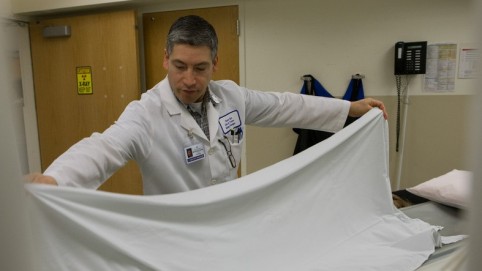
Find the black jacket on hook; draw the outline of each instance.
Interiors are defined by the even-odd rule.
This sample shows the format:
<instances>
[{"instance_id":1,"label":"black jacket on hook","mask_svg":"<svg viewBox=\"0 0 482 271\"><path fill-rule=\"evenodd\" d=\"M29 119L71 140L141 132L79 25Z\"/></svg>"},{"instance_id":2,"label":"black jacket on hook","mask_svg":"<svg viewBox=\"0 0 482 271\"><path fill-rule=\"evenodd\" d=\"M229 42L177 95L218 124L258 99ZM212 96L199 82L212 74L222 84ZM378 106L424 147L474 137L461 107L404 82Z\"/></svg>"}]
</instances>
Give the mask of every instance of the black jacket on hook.
<instances>
[{"instance_id":1,"label":"black jacket on hook","mask_svg":"<svg viewBox=\"0 0 482 271\"><path fill-rule=\"evenodd\" d=\"M298 138L295 147L293 155L298 153L330 137L333 133L315 130L294 128L293 131L298 134ZM312 75L306 75L302 77L305 78L302 88L300 92L301 94L325 97L334 98ZM364 93L361 79L351 79L350 83L343 97L344 100L352 101L356 101L364 98ZM345 127L355 121L358 118L348 117L345 123Z\"/></svg>"}]
</instances>

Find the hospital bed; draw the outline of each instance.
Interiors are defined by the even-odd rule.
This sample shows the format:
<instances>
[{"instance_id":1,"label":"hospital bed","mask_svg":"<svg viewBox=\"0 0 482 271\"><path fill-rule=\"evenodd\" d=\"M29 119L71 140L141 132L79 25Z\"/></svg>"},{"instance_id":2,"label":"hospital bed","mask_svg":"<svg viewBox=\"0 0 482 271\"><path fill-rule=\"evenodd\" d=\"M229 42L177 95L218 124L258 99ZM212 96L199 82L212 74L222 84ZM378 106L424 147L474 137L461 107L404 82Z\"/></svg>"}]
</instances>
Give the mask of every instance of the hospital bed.
<instances>
[{"instance_id":1,"label":"hospital bed","mask_svg":"<svg viewBox=\"0 0 482 271\"><path fill-rule=\"evenodd\" d=\"M404 213L411 218L417 218L435 226L442 226L443 228L439 233L444 236L466 235L468 223L467 224L466 214L463 210L445 205L432 201L426 201L399 209ZM440 269L441 265L445 266L448 264L456 264L455 262L461 258L465 259L465 252L464 252L467 241L463 240L450 244L444 245L436 250L418 270L462 270L454 266L455 269Z\"/></svg>"}]
</instances>

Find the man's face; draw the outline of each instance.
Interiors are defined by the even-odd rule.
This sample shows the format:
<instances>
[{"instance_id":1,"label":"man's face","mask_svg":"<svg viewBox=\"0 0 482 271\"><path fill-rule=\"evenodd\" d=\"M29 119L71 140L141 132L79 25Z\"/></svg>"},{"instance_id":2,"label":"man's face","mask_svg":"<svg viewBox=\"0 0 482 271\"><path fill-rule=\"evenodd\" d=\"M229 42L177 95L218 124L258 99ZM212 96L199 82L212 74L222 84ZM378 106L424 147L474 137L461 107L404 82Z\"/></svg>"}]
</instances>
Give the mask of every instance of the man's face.
<instances>
[{"instance_id":1,"label":"man's face","mask_svg":"<svg viewBox=\"0 0 482 271\"><path fill-rule=\"evenodd\" d=\"M165 51L163 66L167 69L170 85L176 97L185 104L189 104L202 101L204 95L213 73L216 70L217 58L213 61L211 58L211 50L206 46L192 46L183 44L179 44L174 46L171 54L169 56Z\"/></svg>"}]
</instances>

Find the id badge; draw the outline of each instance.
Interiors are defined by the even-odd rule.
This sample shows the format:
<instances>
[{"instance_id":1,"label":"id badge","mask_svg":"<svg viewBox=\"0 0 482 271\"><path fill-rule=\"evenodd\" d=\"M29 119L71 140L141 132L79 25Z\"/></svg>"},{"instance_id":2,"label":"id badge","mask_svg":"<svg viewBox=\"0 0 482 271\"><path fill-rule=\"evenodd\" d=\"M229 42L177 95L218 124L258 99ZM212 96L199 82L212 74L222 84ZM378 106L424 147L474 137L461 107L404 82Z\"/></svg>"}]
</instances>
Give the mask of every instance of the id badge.
<instances>
[{"instance_id":1,"label":"id badge","mask_svg":"<svg viewBox=\"0 0 482 271\"><path fill-rule=\"evenodd\" d=\"M196 162L205 158L204 146L202 143L198 143L184 148L184 154L186 163L189 164Z\"/></svg>"}]
</instances>

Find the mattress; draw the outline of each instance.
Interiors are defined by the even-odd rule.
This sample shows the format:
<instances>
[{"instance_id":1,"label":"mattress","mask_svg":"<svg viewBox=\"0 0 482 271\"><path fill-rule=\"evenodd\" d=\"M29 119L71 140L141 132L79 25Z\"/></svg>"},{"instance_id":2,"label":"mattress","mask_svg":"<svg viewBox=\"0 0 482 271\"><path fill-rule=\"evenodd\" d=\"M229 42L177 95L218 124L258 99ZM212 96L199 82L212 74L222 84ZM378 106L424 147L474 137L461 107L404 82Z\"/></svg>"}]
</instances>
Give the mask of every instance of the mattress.
<instances>
[{"instance_id":1,"label":"mattress","mask_svg":"<svg viewBox=\"0 0 482 271\"><path fill-rule=\"evenodd\" d=\"M466 214L463 210L437 203L432 201L426 202L399 209L404 213L411 218L422 220L434 226L440 226L444 228L439 233L443 236L448 236L465 235L469 232L467 228L468 224ZM463 251L467 241L461 241L446 245L435 249L435 251L422 266L421 270L429 266L433 265L438 267L438 263L442 262L456 254Z\"/></svg>"}]
</instances>

